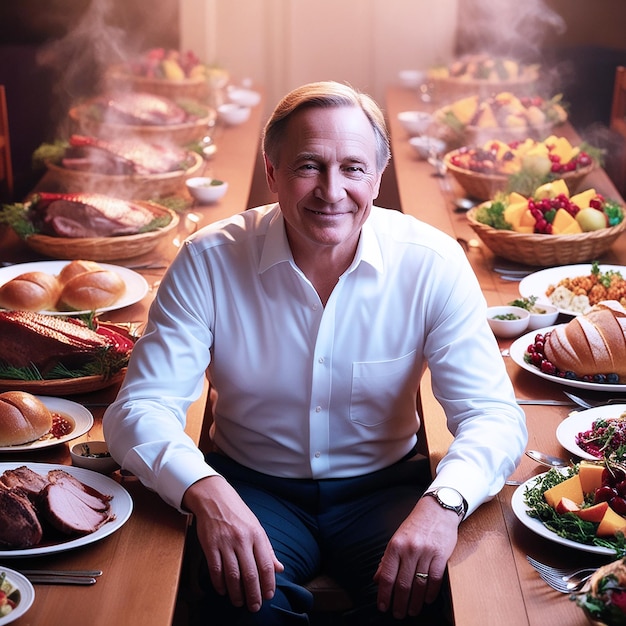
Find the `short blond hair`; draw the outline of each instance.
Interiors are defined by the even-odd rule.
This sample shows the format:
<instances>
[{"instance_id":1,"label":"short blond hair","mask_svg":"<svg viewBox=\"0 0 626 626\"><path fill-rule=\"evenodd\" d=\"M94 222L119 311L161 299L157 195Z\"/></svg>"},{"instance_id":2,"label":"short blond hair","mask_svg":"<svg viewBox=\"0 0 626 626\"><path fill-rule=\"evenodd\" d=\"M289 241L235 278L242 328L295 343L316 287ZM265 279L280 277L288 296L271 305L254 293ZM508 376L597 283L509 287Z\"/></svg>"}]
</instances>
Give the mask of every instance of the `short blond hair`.
<instances>
[{"instance_id":1,"label":"short blond hair","mask_svg":"<svg viewBox=\"0 0 626 626\"><path fill-rule=\"evenodd\" d=\"M277 105L265 126L262 143L263 151L271 163L277 167L280 145L284 138L288 121L295 112L305 108L316 107L324 108L339 107L353 107L360 108L369 120L374 132L376 140L376 166L379 172L383 172L387 165L391 155L389 141L389 136L383 113L377 103L369 95L359 92L348 85L332 81L322 81L307 84L299 87L287 94Z\"/></svg>"}]
</instances>

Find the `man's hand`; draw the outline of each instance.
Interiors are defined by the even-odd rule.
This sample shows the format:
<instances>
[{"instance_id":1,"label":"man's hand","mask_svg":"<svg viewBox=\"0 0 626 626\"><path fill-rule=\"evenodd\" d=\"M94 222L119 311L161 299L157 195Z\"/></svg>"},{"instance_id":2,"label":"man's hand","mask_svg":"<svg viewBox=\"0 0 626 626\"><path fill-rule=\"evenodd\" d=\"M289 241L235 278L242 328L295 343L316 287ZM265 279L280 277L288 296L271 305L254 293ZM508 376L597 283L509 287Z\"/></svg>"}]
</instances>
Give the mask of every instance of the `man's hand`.
<instances>
[{"instance_id":1,"label":"man's hand","mask_svg":"<svg viewBox=\"0 0 626 626\"><path fill-rule=\"evenodd\" d=\"M374 578L379 587L378 596L378 607L383 612L390 609L396 619L418 615L424 604L433 602L438 595L447 563L456 545L460 520L459 516L453 511L442 508L434 498L421 498L411 513L394 534L390 540Z\"/></svg>"},{"instance_id":2,"label":"man's hand","mask_svg":"<svg viewBox=\"0 0 626 626\"><path fill-rule=\"evenodd\" d=\"M196 519L198 537L207 560L211 580L217 592L228 596L235 606L246 606L252 612L258 611L263 600L271 599L275 592L275 573L284 571L283 565L277 560L267 535L258 520L227 481L222 476L212 476L200 480L186 490L183 500L183 507L193 513Z\"/></svg>"}]
</instances>

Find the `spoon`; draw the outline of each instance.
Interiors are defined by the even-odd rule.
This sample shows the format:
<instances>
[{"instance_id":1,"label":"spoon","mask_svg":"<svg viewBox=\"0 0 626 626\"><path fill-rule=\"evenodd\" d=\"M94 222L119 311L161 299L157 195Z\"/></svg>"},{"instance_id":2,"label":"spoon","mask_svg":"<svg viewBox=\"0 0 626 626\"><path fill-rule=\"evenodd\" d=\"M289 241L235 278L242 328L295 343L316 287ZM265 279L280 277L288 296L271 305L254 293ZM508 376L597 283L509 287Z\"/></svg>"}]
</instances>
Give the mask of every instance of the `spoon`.
<instances>
[{"instance_id":1,"label":"spoon","mask_svg":"<svg viewBox=\"0 0 626 626\"><path fill-rule=\"evenodd\" d=\"M464 197L460 198L456 198L453 203L455 207L455 211L460 212L464 212L468 211L474 207L477 203L473 200L469 198Z\"/></svg>"},{"instance_id":2,"label":"spoon","mask_svg":"<svg viewBox=\"0 0 626 626\"><path fill-rule=\"evenodd\" d=\"M526 453L527 456L536 462L547 467L554 468L559 468L568 467L570 464L570 462L564 459L546 454L535 450L527 450Z\"/></svg>"}]
</instances>

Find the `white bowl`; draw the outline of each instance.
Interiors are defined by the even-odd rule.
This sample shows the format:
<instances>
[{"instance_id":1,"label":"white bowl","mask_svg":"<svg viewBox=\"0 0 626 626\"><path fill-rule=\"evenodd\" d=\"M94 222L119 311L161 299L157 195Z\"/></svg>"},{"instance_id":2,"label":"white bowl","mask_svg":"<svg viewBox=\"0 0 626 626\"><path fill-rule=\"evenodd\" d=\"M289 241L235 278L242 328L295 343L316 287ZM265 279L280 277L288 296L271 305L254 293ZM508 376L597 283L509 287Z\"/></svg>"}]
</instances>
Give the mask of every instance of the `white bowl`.
<instances>
[{"instance_id":1,"label":"white bowl","mask_svg":"<svg viewBox=\"0 0 626 626\"><path fill-rule=\"evenodd\" d=\"M187 180L186 185L189 192L195 200L202 204L208 204L215 203L224 196L228 188L228 182L208 177L195 177Z\"/></svg>"},{"instance_id":2,"label":"white bowl","mask_svg":"<svg viewBox=\"0 0 626 626\"><path fill-rule=\"evenodd\" d=\"M496 337L505 338L511 338L520 336L527 330L530 319L530 312L526 309L519 307L508 305L496 306L487 308L487 316L488 322L492 330ZM504 316L509 315L514 316L514 319L496 319L497 316Z\"/></svg>"},{"instance_id":3,"label":"white bowl","mask_svg":"<svg viewBox=\"0 0 626 626\"><path fill-rule=\"evenodd\" d=\"M432 156L440 156L445 152L446 146L445 141L436 137L426 136L422 136L409 138L410 145L414 148L420 158L425 160Z\"/></svg>"},{"instance_id":4,"label":"white bowl","mask_svg":"<svg viewBox=\"0 0 626 626\"><path fill-rule=\"evenodd\" d=\"M242 106L231 102L220 105L217 110L217 116L219 121L229 126L241 124L249 119L251 112L250 107Z\"/></svg>"},{"instance_id":5,"label":"white bowl","mask_svg":"<svg viewBox=\"0 0 626 626\"><path fill-rule=\"evenodd\" d=\"M430 113L423 111L403 111L397 114L398 119L405 130L410 137L422 135L427 131L433 120L432 116Z\"/></svg>"},{"instance_id":6,"label":"white bowl","mask_svg":"<svg viewBox=\"0 0 626 626\"><path fill-rule=\"evenodd\" d=\"M528 330L535 330L553 325L554 325L559 314L559 310L556 306L549 304L537 303L534 308L538 311L543 311L543 313L530 311L530 318L528 326Z\"/></svg>"},{"instance_id":7,"label":"white bowl","mask_svg":"<svg viewBox=\"0 0 626 626\"><path fill-rule=\"evenodd\" d=\"M119 464L110 456L107 445L105 441L88 441L74 444L70 449L70 453L73 465L95 471L104 474L109 474L120 468Z\"/></svg>"},{"instance_id":8,"label":"white bowl","mask_svg":"<svg viewBox=\"0 0 626 626\"><path fill-rule=\"evenodd\" d=\"M246 107L253 107L259 104L261 96L260 93L247 88L232 87L227 90L227 99L232 103Z\"/></svg>"},{"instance_id":9,"label":"white bowl","mask_svg":"<svg viewBox=\"0 0 626 626\"><path fill-rule=\"evenodd\" d=\"M426 72L422 70L401 70L398 75L401 85L407 88L418 88L422 84L423 84L426 78Z\"/></svg>"}]
</instances>

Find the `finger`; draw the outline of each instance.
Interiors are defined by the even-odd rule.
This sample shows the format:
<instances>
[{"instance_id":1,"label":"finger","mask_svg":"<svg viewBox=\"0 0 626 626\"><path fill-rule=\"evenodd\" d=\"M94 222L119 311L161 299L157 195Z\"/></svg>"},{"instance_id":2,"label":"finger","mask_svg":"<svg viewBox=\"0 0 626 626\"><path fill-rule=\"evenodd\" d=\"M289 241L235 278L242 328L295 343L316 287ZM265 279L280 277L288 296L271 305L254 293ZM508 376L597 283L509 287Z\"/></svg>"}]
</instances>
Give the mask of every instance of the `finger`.
<instances>
[{"instance_id":1,"label":"finger","mask_svg":"<svg viewBox=\"0 0 626 626\"><path fill-rule=\"evenodd\" d=\"M227 591L226 582L225 582L223 565L220 553L211 551L205 553L207 562L208 570L211 582L216 592L220 595L226 595Z\"/></svg>"}]
</instances>

